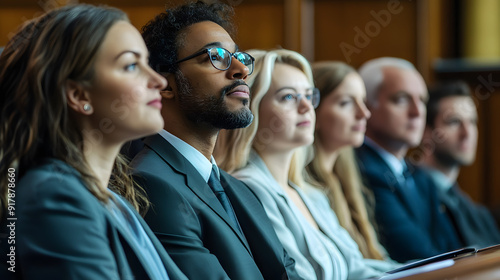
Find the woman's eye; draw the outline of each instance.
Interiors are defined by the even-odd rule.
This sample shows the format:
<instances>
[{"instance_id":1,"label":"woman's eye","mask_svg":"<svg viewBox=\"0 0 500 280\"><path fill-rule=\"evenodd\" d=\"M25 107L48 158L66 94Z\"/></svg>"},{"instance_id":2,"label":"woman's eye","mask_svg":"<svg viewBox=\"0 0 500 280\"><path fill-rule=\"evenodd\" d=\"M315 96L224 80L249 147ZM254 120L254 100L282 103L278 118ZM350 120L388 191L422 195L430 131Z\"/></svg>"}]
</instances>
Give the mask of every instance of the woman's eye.
<instances>
[{"instance_id":1,"label":"woman's eye","mask_svg":"<svg viewBox=\"0 0 500 280\"><path fill-rule=\"evenodd\" d=\"M137 67L137 63L133 63L131 64L127 64L129 65L125 66L125 71L134 71Z\"/></svg>"},{"instance_id":2,"label":"woman's eye","mask_svg":"<svg viewBox=\"0 0 500 280\"><path fill-rule=\"evenodd\" d=\"M345 100L341 100L339 104L343 107L344 106L351 104L352 102L353 101L347 99Z\"/></svg>"},{"instance_id":3,"label":"woman's eye","mask_svg":"<svg viewBox=\"0 0 500 280\"><path fill-rule=\"evenodd\" d=\"M293 94L285 94L282 98L283 101L289 101L294 100L294 98Z\"/></svg>"}]
</instances>

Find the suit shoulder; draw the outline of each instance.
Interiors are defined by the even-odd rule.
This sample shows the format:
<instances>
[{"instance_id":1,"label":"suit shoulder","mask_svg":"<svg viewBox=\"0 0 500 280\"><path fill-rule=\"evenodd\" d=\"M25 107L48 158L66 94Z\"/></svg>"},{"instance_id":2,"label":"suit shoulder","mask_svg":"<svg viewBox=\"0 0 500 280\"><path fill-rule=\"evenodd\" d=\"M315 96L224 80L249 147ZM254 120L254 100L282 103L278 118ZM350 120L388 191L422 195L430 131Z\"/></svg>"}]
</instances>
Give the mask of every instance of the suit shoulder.
<instances>
[{"instance_id":1,"label":"suit shoulder","mask_svg":"<svg viewBox=\"0 0 500 280\"><path fill-rule=\"evenodd\" d=\"M81 179L81 175L74 168L59 160L54 159L50 159L41 164L29 170L19 181L18 186L19 193L35 194L55 192L63 192L70 189L69 193L79 192L84 191L88 193Z\"/></svg>"}]
</instances>

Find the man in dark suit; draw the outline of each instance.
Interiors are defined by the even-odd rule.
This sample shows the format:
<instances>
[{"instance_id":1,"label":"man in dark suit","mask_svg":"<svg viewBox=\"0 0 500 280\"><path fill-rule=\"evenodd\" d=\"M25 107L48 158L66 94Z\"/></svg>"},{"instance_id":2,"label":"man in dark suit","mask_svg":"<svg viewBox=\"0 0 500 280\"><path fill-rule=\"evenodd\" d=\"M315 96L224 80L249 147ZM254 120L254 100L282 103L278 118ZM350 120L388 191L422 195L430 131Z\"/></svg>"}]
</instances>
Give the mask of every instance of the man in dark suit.
<instances>
[{"instance_id":1,"label":"man in dark suit","mask_svg":"<svg viewBox=\"0 0 500 280\"><path fill-rule=\"evenodd\" d=\"M500 232L492 215L484 206L474 203L469 196L460 189L456 181L462 166L470 165L474 162L478 135L477 124L477 110L471 95L470 89L464 81L450 81L438 84L429 90L430 97L427 106L427 121L421 146L423 153L423 163L428 173L433 179L438 191L441 203L446 207L448 214L457 230L462 242L468 246L477 247L485 247L500 243Z\"/></svg>"},{"instance_id":2,"label":"man in dark suit","mask_svg":"<svg viewBox=\"0 0 500 280\"><path fill-rule=\"evenodd\" d=\"M259 200L248 187L218 168L212 155L219 130L247 127L254 118L249 108L249 89L244 80L253 72L253 58L247 54L240 52L228 32L231 25L227 17L233 12L228 6L220 4L206 4L198 2L177 7L159 15L143 28L143 34L150 53L150 64L167 78L169 86L161 92L162 114L165 120L164 130L157 135L145 138L144 148L132 161L134 177L145 190L152 204L145 218L179 268L191 279L282 279L298 277L294 269L294 261L287 256Z\"/></svg>"},{"instance_id":3,"label":"man in dark suit","mask_svg":"<svg viewBox=\"0 0 500 280\"><path fill-rule=\"evenodd\" d=\"M360 169L368 187L372 190L375 198L375 217L378 227L381 242L385 247L392 258L400 262L428 257L462 247L447 216L440 211L436 193L430 184L430 177L417 175L416 168L404 159L408 149L416 146L420 143L425 125L427 90L424 80L410 62L396 58L379 58L367 62L360 68L359 72L363 79L367 90L367 105L371 112L371 117L368 121L365 142L356 152L359 161Z\"/></svg>"}]
</instances>

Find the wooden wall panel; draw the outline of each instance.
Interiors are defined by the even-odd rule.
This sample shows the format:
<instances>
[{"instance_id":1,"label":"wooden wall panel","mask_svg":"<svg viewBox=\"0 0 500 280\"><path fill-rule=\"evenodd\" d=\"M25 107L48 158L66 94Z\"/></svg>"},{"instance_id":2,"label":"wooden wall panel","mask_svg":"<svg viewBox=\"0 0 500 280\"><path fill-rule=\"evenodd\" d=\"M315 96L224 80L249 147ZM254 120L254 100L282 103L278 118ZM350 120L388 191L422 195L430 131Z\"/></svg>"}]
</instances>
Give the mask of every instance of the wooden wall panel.
<instances>
[{"instance_id":1,"label":"wooden wall panel","mask_svg":"<svg viewBox=\"0 0 500 280\"><path fill-rule=\"evenodd\" d=\"M243 2L242 4L235 7L235 16L234 20L238 29L235 41L239 45L240 49L244 50L253 48L268 49L280 47L284 47L284 13L283 4L279 3L259 3L255 4Z\"/></svg>"},{"instance_id":2,"label":"wooden wall panel","mask_svg":"<svg viewBox=\"0 0 500 280\"><path fill-rule=\"evenodd\" d=\"M9 39L11 34L24 22L42 14L44 10L43 7L35 5L28 7L21 7L3 8L0 3L0 46L4 46ZM165 4L159 4L157 5L134 7L128 5L122 6L115 6L128 14L132 24L139 29L156 15L165 9ZM96 1L81 1L81 3L94 2Z\"/></svg>"},{"instance_id":3,"label":"wooden wall panel","mask_svg":"<svg viewBox=\"0 0 500 280\"><path fill-rule=\"evenodd\" d=\"M4 46L19 27L26 21L36 17L42 14L44 10L34 7L36 8L0 8L0 46Z\"/></svg>"},{"instance_id":4,"label":"wooden wall panel","mask_svg":"<svg viewBox=\"0 0 500 280\"><path fill-rule=\"evenodd\" d=\"M482 173L486 179L484 185L476 186L478 188L484 190L483 196L481 200L491 207L496 208L500 208L500 130L500 115L499 111L500 105L500 88L496 88L491 94L487 100L488 109L487 111L487 125L483 126L486 136L486 148L484 152L484 169ZM500 72L497 72L493 81L500 81Z\"/></svg>"},{"instance_id":5,"label":"wooden wall panel","mask_svg":"<svg viewBox=\"0 0 500 280\"><path fill-rule=\"evenodd\" d=\"M119 7L125 12L126 12L132 24L139 30L148 22L152 19L158 14L165 10L164 6L160 5L154 6L132 7Z\"/></svg>"},{"instance_id":6,"label":"wooden wall panel","mask_svg":"<svg viewBox=\"0 0 500 280\"><path fill-rule=\"evenodd\" d=\"M451 73L434 76L433 64L436 58L449 58L452 53L451 48L453 33L459 27L450 25L450 7L455 7L453 0L420 0L414 1L370 0L225 0L235 6L235 20L238 30L235 40L241 49L261 48L266 49L281 47L299 50L305 45L312 46L311 56L305 54L311 61L326 60L339 60L347 62L356 67L369 59L382 56L394 56L404 58L426 69L421 69L428 83L446 76L467 79L473 88L481 85L480 76L487 80L487 75L494 73L493 81L500 81L500 71L483 73L474 72L458 74ZM500 161L500 129L498 129L496 108L500 108L500 87L495 87L488 97L479 101L479 142L476 162L472 166L463 168L458 181L474 200L493 206L500 206L500 173L497 169ZM43 12L44 8L40 3L59 4L74 0L49 0L45 1L23 0L0 0L0 46L5 45L11 33L23 22L34 17ZM129 16L133 25L139 29L148 21L164 9L166 3L180 3L184 0L80 0L79 3L105 3L124 10ZM315 20L304 25L301 10L305 4L312 8L311 17ZM355 52L348 56L341 50L341 44ZM390 13L390 20L386 17ZM314 38L306 42L307 38Z\"/></svg>"},{"instance_id":7,"label":"wooden wall panel","mask_svg":"<svg viewBox=\"0 0 500 280\"><path fill-rule=\"evenodd\" d=\"M416 59L416 1L380 1L360 0L354 1L339 0L335 1L315 1L315 60L340 60L357 67L367 60L382 56L394 56L403 58L415 63ZM352 47L353 53L349 54L347 50L343 51L341 45L345 48ZM400 4L398 5L392 4L388 6L392 2ZM383 16L383 14L391 17Z\"/></svg>"}]
</instances>

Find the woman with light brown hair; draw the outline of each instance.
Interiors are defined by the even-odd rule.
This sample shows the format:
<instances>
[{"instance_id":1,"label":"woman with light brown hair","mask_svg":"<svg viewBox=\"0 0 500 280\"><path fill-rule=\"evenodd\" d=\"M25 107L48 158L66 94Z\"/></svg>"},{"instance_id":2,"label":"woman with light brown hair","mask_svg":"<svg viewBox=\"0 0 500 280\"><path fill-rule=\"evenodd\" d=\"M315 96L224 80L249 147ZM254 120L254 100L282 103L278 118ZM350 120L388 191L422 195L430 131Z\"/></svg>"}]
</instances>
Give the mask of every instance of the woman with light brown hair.
<instances>
[{"instance_id":1,"label":"woman with light brown hair","mask_svg":"<svg viewBox=\"0 0 500 280\"><path fill-rule=\"evenodd\" d=\"M74 5L53 10L29 22L14 35L0 56L0 225L0 279L187 279L177 267L136 210L141 205L147 205L146 197L134 188L134 183L128 173L127 163L118 155L121 146L127 141L155 133L162 128L160 91L167 86L166 80L148 66L148 51L141 36L122 11L112 8L87 5Z\"/></svg>"},{"instance_id":2,"label":"woman with light brown hair","mask_svg":"<svg viewBox=\"0 0 500 280\"><path fill-rule=\"evenodd\" d=\"M354 68L342 62L326 61L314 63L312 69L315 82L321 94L321 102L316 111L317 117L313 149L309 150L313 159L306 169L312 182L324 189L336 214L341 226L347 230L356 243L365 258L382 260L387 258L386 252L378 241L374 228L370 221L366 198L371 203L369 191L363 186L352 148L360 146L363 142L367 119L371 116L364 103L366 92L363 81Z\"/></svg>"}]
</instances>

